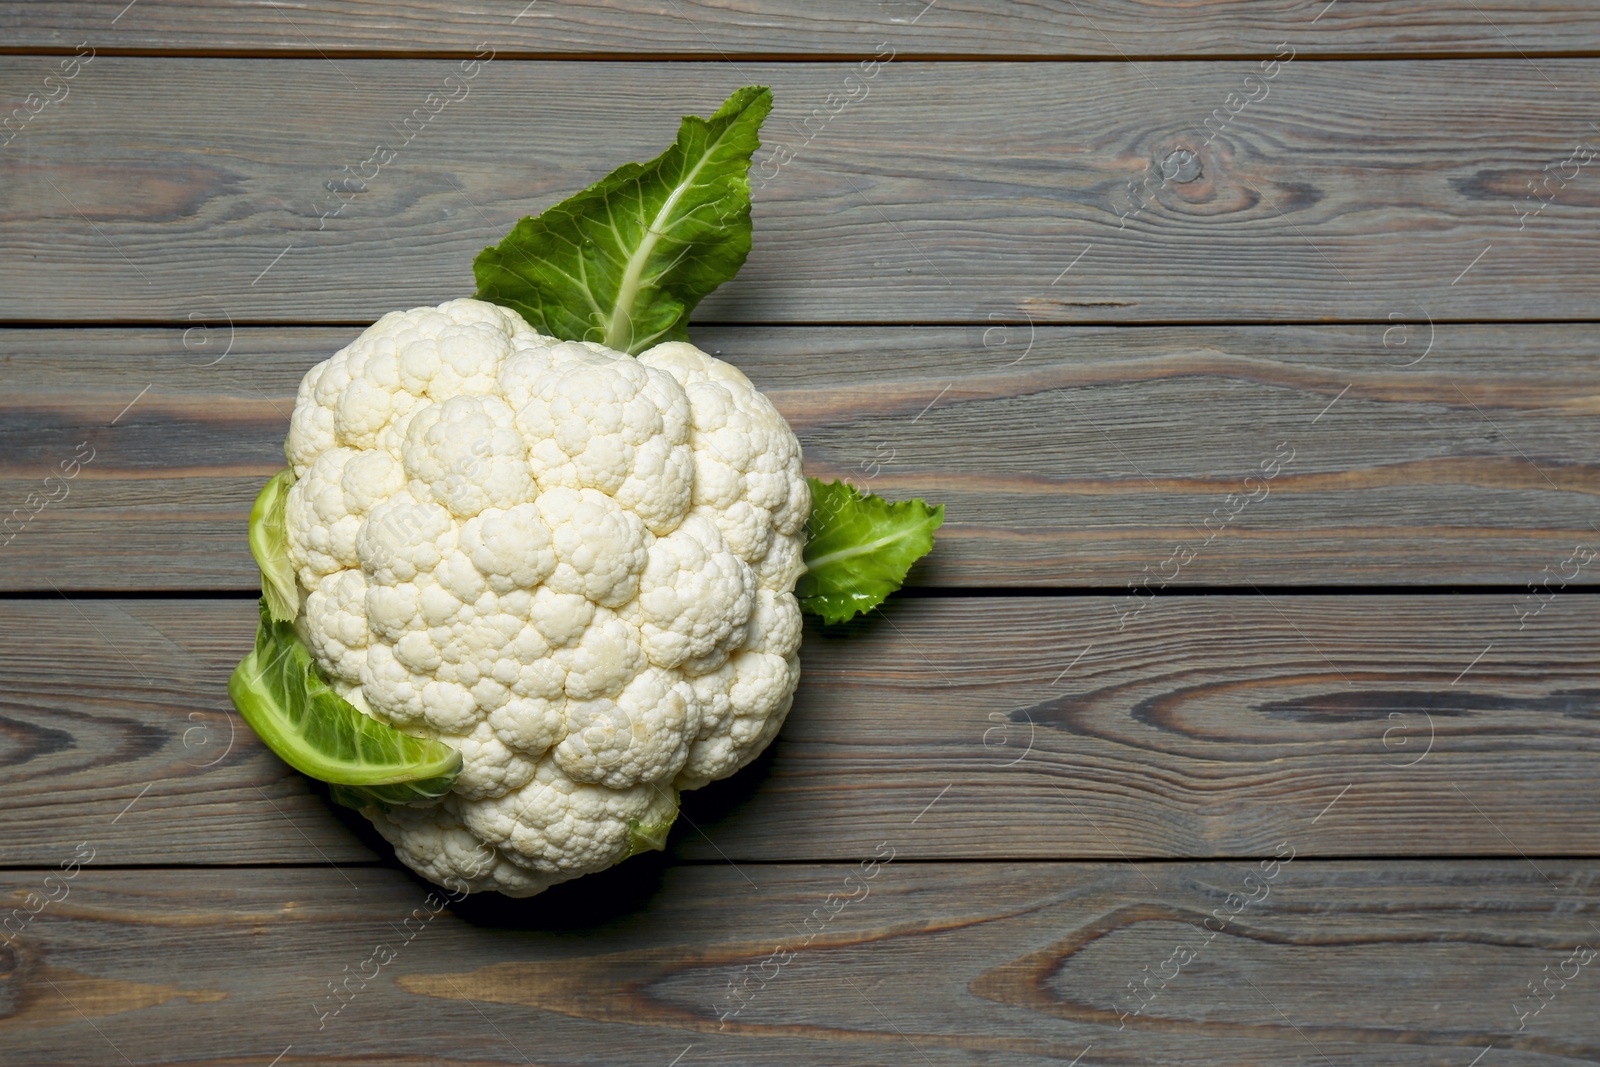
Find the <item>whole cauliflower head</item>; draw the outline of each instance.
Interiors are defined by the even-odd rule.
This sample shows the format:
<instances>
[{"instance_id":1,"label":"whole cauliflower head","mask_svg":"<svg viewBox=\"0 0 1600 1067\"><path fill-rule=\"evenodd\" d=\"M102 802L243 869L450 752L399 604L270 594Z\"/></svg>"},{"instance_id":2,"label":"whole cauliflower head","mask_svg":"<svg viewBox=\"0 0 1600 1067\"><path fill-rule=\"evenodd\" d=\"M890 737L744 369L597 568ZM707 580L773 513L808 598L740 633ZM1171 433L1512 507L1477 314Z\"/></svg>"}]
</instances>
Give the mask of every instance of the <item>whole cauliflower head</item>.
<instances>
[{"instance_id":1,"label":"whole cauliflower head","mask_svg":"<svg viewBox=\"0 0 1600 1067\"><path fill-rule=\"evenodd\" d=\"M782 725L798 681L801 622L796 597L810 499L797 440L783 418L740 371L684 342L662 343L635 358L589 342L562 342L538 334L511 309L464 299L386 315L302 380L285 449L296 476L285 507L287 546L304 598L296 628L335 688L361 711L412 735L435 738L461 751L464 764L451 792L433 804L367 813L406 865L435 882L522 897L613 864L634 852L638 834L661 833L676 813L677 794L733 773L760 753Z\"/></svg>"}]
</instances>

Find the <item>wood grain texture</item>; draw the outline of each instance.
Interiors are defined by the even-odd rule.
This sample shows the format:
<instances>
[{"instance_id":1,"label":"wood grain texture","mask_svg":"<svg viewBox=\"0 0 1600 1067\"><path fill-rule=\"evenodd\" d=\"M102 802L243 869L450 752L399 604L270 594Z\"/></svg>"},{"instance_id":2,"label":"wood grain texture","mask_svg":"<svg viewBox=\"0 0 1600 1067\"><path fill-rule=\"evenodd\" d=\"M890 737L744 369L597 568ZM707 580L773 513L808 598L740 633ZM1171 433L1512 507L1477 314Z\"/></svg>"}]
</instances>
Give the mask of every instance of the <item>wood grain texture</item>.
<instances>
[{"instance_id":1,"label":"wood grain texture","mask_svg":"<svg viewBox=\"0 0 1600 1067\"><path fill-rule=\"evenodd\" d=\"M938 551L911 576L923 586L1052 586L1495 583L1593 583L1597 567L1560 566L1580 543L1600 551L1592 508L1600 487L1591 424L1600 399L1588 386L1597 347L1591 326L1427 326L1188 328L699 328L695 338L748 372L797 429L812 475L844 477L889 497L919 496L948 505ZM0 588L40 590L257 589L260 580L243 535L253 495L282 462L281 445L300 375L356 335L356 328L231 328L221 319L184 329L0 330L0 428L8 443L0 463L0 514L61 489L43 482L84 443L95 457L53 502L0 547ZM1262 464L1292 456L1274 478L1261 482Z\"/></svg>"},{"instance_id":2,"label":"wood grain texture","mask_svg":"<svg viewBox=\"0 0 1600 1067\"><path fill-rule=\"evenodd\" d=\"M900 599L883 615L833 632L807 631L801 692L773 750L739 776L687 796L670 848L680 857L716 861L853 859L890 836L905 857L982 859L1263 856L1288 837L1307 855L1591 855L1600 845L1600 801L1591 785L1600 739L1600 598L1568 593L1520 629L1512 597L1176 597L1157 600L1129 618L1127 603L1101 597ZM0 638L10 652L0 669L0 751L10 772L0 782L8 863L51 863L65 842L104 842L101 862L211 864L373 861L362 820L341 817L259 744L228 705L225 677L250 644L255 604L241 601L4 601Z\"/></svg>"},{"instance_id":3,"label":"wood grain texture","mask_svg":"<svg viewBox=\"0 0 1600 1067\"><path fill-rule=\"evenodd\" d=\"M650 9L613 0L449 5L338 0L238 7L221 20L206 3L144 0L124 15L122 2L11 2L0 4L0 31L8 48L71 48L86 38L102 49L146 50L361 53L389 51L469 52L486 40L505 53L538 55L632 53L666 56L869 54L882 39L913 55L1101 56L1270 54L1283 41L1311 54L1383 54L1563 52L1600 48L1600 22L1591 6L1572 0L1449 2L1420 7L1397 0L1328 5L1302 0L1217 0L1179 5L1148 0L992 0L982 4L893 0L867 4L838 0L818 0L802 5L770 0L679 0Z\"/></svg>"},{"instance_id":4,"label":"wood grain texture","mask_svg":"<svg viewBox=\"0 0 1600 1067\"><path fill-rule=\"evenodd\" d=\"M14 941L0 986L0 1046L10 1063L252 1064L416 1064L659 1065L705 1063L896 1065L1043 1064L1263 1067L1294 1063L1464 1065L1491 1044L1495 1062L1542 1067L1592 1062L1600 1052L1591 912L1600 901L1596 862L1326 863L1299 857L1265 871L1256 863L1202 864L916 864L893 859L862 865L621 868L583 895L562 889L510 908L472 900L452 908L394 871L107 871L84 867ZM42 870L0 874L0 898L13 908L44 890ZM1517 1027L1529 984L1557 974L1547 1006Z\"/></svg>"},{"instance_id":5,"label":"wood grain texture","mask_svg":"<svg viewBox=\"0 0 1600 1067\"><path fill-rule=\"evenodd\" d=\"M0 141L0 432L0 506L10 518L76 450L94 452L65 494L1 545L0 609L0 1063L25 1065L905 1065L1554 1067L1600 1061L1600 859L1600 713L1594 498L1600 195L1595 174L1592 102L1600 47L1600 12L1574 0L1407 5L1394 0L1032 0L779 4L769 0L438 5L339 0L216 6L189 0L0 3L0 114L21 105L79 44L97 51L57 101ZM811 473L946 502L951 518L912 586L1045 588L1366 584L1391 596L907 596L841 631L807 630L803 687L778 742L742 774L689 796L667 848L527 902L477 898L443 909L365 824L270 755L230 709L223 683L255 628L244 518L258 484L274 469L299 376L382 312L470 292L470 258L516 221L663 143L678 119L750 81L774 85L779 100L756 165L756 251L740 278L703 305L696 340L746 369L797 428ZM475 49L495 56L435 118L418 110ZM1408 584L1529 583L1527 596L1406 594ZM89 590L216 590L216 599L54 598ZM380 141L398 157L359 178Z\"/></svg>"},{"instance_id":6,"label":"wood grain texture","mask_svg":"<svg viewBox=\"0 0 1600 1067\"><path fill-rule=\"evenodd\" d=\"M850 328L703 328L695 338L746 370L796 427L811 475L848 478L881 494L947 502L939 550L912 574L913 585L1166 585L1472 582L1594 581L1595 568L1560 567L1579 543L1600 549L1594 518L1597 450L1594 331L1586 326L1410 326L1279 326L1275 328ZM41 590L256 589L260 581L243 536L253 494L282 463L282 444L300 374L357 334L355 328L230 330L225 323L177 330L0 330L0 359L8 388L0 398L0 428L10 444L0 462L0 502L22 507L29 493L60 494L42 481L85 444L95 457L54 502L0 547L0 588ZM1274 478L1259 480L1273 458L1291 458Z\"/></svg>"},{"instance_id":7,"label":"wood grain texture","mask_svg":"<svg viewBox=\"0 0 1600 1067\"><path fill-rule=\"evenodd\" d=\"M1583 59L1285 63L1265 82L1257 62L1131 64L887 63L863 81L856 64L491 62L465 88L448 88L456 60L254 61L100 56L70 83L70 94L30 120L0 158L0 319L183 323L224 312L236 321L351 322L470 291L470 260L514 224L628 160L654 156L684 112L704 113L742 82L772 83L778 100L756 168L756 249L740 276L701 305L701 321L785 323L1391 321L1589 319L1600 309L1600 184L1573 151L1594 138L1588 101L1600 93L1600 67ZM51 56L9 59L6 100L19 103L58 63ZM1165 182L1161 169L1180 148L1197 153L1199 176ZM460 96L407 134L396 130L436 91ZM1243 93L1257 101L1205 123ZM380 142L399 154L381 166Z\"/></svg>"}]
</instances>

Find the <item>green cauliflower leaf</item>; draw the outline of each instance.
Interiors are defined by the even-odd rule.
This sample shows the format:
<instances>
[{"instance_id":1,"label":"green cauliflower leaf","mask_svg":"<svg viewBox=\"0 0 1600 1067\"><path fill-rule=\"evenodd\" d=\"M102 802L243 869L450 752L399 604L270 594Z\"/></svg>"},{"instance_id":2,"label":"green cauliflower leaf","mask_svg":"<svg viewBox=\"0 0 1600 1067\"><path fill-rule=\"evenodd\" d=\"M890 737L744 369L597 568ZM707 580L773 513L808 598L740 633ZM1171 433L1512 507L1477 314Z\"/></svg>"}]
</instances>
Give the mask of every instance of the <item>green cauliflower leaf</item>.
<instances>
[{"instance_id":1,"label":"green cauliflower leaf","mask_svg":"<svg viewBox=\"0 0 1600 1067\"><path fill-rule=\"evenodd\" d=\"M463 764L460 753L439 741L407 735L363 713L331 688L290 622L273 619L264 597L254 649L235 669L227 685L231 699L253 731L285 762L307 776L332 784L334 799L351 807L388 806L435 799L448 792Z\"/></svg>"},{"instance_id":2,"label":"green cauliflower leaf","mask_svg":"<svg viewBox=\"0 0 1600 1067\"><path fill-rule=\"evenodd\" d=\"M827 623L843 622L880 604L889 594L900 588L912 564L933 549L934 531L943 523L944 505L930 506L920 499L892 502L839 481L828 483L808 477L813 499L804 556L807 569L795 589L802 609L821 616Z\"/></svg>"},{"instance_id":3,"label":"green cauliflower leaf","mask_svg":"<svg viewBox=\"0 0 1600 1067\"><path fill-rule=\"evenodd\" d=\"M517 310L536 331L559 339L597 341L616 351L637 354L662 341L687 340L687 318L698 302L738 271L751 249L749 164L759 144L758 129L773 105L770 88L750 85L735 92L710 119L684 116L676 142L654 161L625 164L594 185L534 217L524 217L498 245L485 249L474 262L478 298Z\"/></svg>"}]
</instances>

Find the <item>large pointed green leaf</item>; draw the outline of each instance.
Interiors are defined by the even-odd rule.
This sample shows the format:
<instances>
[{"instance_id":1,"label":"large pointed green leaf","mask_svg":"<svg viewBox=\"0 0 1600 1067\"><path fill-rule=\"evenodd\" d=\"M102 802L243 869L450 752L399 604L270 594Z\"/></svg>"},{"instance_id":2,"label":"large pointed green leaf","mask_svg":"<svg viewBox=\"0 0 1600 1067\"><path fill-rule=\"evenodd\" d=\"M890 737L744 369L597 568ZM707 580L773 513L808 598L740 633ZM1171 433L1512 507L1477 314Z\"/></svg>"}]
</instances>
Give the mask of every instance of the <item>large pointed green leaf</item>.
<instances>
[{"instance_id":1,"label":"large pointed green leaf","mask_svg":"<svg viewBox=\"0 0 1600 1067\"><path fill-rule=\"evenodd\" d=\"M808 522L808 539L804 554L807 569L795 589L802 609L821 616L828 623L842 622L873 608L901 586L911 565L933 548L935 530L943 523L944 505L930 506L920 499L892 502L839 481L827 484L810 477L813 502Z\"/></svg>"},{"instance_id":2,"label":"large pointed green leaf","mask_svg":"<svg viewBox=\"0 0 1600 1067\"><path fill-rule=\"evenodd\" d=\"M534 217L523 218L499 245L485 249L474 262L478 298L517 310L538 332L561 339L598 341L615 350L636 354L664 340L687 340L686 321L697 303L739 270L751 248L749 163L759 143L758 129L773 105L770 88L752 85L736 91L710 119L684 116L676 143L651 162L626 164L594 185Z\"/></svg>"},{"instance_id":3,"label":"large pointed green leaf","mask_svg":"<svg viewBox=\"0 0 1600 1067\"><path fill-rule=\"evenodd\" d=\"M434 799L448 792L462 765L461 753L438 741L408 735L362 713L330 687L290 622L273 619L264 598L254 650L238 665L229 680L229 694L244 719L273 752L298 771L334 786L334 799L354 807L387 806Z\"/></svg>"}]
</instances>

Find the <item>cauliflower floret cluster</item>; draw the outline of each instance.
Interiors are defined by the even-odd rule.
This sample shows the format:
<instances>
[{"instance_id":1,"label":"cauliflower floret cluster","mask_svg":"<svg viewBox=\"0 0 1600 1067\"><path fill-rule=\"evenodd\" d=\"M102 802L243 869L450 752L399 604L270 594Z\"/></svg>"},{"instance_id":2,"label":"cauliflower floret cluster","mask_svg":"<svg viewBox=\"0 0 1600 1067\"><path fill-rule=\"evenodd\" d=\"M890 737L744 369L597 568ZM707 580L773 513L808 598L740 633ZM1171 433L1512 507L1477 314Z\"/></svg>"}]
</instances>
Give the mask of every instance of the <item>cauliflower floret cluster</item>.
<instances>
[{"instance_id":1,"label":"cauliflower floret cluster","mask_svg":"<svg viewBox=\"0 0 1600 1067\"><path fill-rule=\"evenodd\" d=\"M537 334L514 311L471 299L387 314L346 348L308 372L301 385L285 449L297 479L286 502L287 547L305 596L297 629L334 685L362 711L407 733L439 739L463 753L463 767L451 793L434 804L371 815L404 862L430 880L521 896L611 865L630 853L631 827L663 825L675 811L676 793L734 773L763 749L781 727L798 681L801 622L793 587L800 574L809 496L798 443L782 417L741 372L686 343L663 343L634 358L593 343L560 342Z\"/></svg>"}]
</instances>

